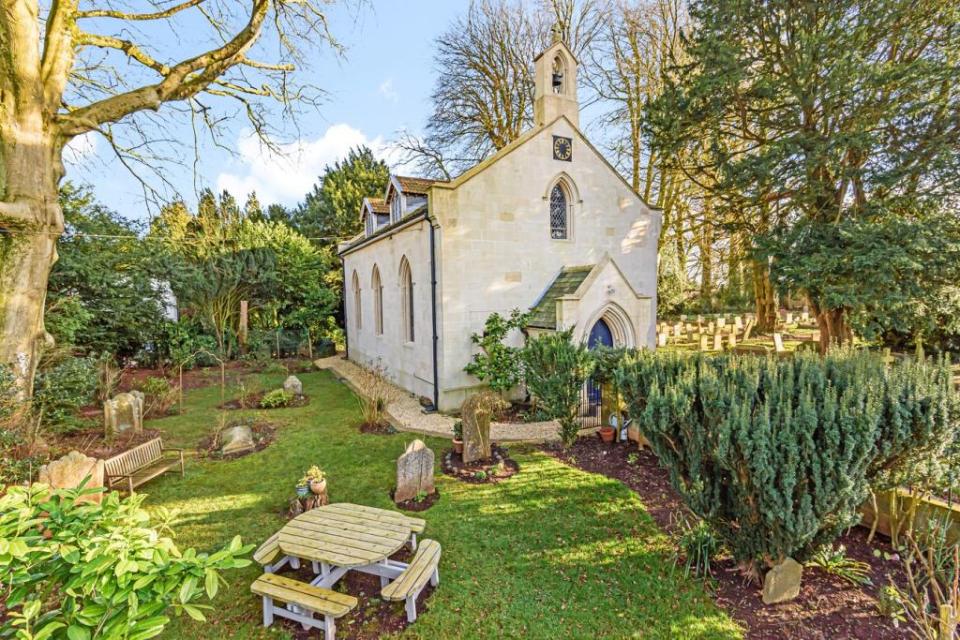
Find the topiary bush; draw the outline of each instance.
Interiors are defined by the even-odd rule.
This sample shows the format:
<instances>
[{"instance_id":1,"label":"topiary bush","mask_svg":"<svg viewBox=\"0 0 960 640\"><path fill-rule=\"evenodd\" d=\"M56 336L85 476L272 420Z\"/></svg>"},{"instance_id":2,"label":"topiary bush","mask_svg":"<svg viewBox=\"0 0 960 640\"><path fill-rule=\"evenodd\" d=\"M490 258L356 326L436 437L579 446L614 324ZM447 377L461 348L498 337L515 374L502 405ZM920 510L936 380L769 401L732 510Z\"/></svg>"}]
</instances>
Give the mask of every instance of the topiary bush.
<instances>
[{"instance_id":1,"label":"topiary bush","mask_svg":"<svg viewBox=\"0 0 960 640\"><path fill-rule=\"evenodd\" d=\"M743 568L755 573L790 556L802 561L860 519L858 509L868 497L871 484L884 477L896 477L920 455L934 455L956 441L958 409L947 366L919 363L886 368L879 357L864 351L838 351L824 357L799 353L787 361L766 357L641 352L631 355L617 372L618 383L631 412L686 504L718 534Z\"/></svg>"},{"instance_id":2,"label":"topiary bush","mask_svg":"<svg viewBox=\"0 0 960 640\"><path fill-rule=\"evenodd\" d=\"M170 613L202 620L205 606L197 603L204 594L211 600L224 582L219 572L249 565L250 561L243 558L252 548L235 538L228 547L210 554L178 549L172 540L151 526L149 514L141 507L145 494L135 494L122 500L116 492L104 495L102 504L77 501L87 490L53 490L37 483L29 487L9 487L0 501L0 581L4 586L5 614L0 624L0 636L29 639L58 638L148 639L159 635L170 621Z\"/></svg>"},{"instance_id":3,"label":"topiary bush","mask_svg":"<svg viewBox=\"0 0 960 640\"><path fill-rule=\"evenodd\" d=\"M529 340L521 353L526 385L529 391L538 400L538 407L551 419L560 422L562 442L568 447L576 440L580 425L577 415L581 400L581 390L592 372L593 362L590 353L584 344L574 344L571 330L546 334Z\"/></svg>"}]
</instances>

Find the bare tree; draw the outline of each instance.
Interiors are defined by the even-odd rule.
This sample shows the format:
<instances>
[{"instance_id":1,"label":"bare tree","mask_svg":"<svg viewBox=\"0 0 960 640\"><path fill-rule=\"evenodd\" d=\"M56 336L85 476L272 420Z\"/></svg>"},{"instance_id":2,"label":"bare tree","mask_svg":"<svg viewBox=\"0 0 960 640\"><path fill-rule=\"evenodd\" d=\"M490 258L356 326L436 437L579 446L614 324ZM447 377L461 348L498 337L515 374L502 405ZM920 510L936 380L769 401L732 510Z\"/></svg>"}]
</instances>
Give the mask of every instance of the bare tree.
<instances>
[{"instance_id":1,"label":"bare tree","mask_svg":"<svg viewBox=\"0 0 960 640\"><path fill-rule=\"evenodd\" d=\"M65 145L78 136L97 131L107 140L122 163L139 174L157 169L149 150L177 137L164 129L178 113L193 120L198 137L204 124L214 137L224 115L221 109L234 102L256 131L269 141L266 101L276 101L288 115L298 100L313 101L317 92L294 84L291 74L303 61L299 45L322 43L338 47L328 30L323 0L149 0L146 12L127 11L126 2L103 0L86 2L81 10L79 0L0 0L0 363L12 365L21 398L30 395L39 352L47 339L43 321L44 300L49 272L56 259L56 243L65 226L58 200L58 185L64 174L62 159ZM168 51L157 51L157 40L180 42Z\"/></svg>"},{"instance_id":2,"label":"bare tree","mask_svg":"<svg viewBox=\"0 0 960 640\"><path fill-rule=\"evenodd\" d=\"M403 133L397 143L407 154L407 158L425 172L438 177L454 175L470 167L515 139L532 124L534 95L533 58L550 44L555 26L577 56L588 49L599 28L606 0L544 0L531 7L518 0L473 0L464 16L457 19L436 41L435 65L439 74L432 96L433 107L423 138Z\"/></svg>"}]
</instances>

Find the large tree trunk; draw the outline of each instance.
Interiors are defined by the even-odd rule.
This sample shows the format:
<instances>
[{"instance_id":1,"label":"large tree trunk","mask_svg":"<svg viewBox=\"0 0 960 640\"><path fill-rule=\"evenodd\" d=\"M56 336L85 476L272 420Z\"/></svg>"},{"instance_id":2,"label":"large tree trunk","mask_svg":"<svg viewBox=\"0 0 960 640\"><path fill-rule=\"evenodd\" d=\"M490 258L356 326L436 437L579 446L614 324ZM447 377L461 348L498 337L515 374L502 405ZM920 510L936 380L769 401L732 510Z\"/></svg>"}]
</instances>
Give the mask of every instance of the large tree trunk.
<instances>
[{"instance_id":1,"label":"large tree trunk","mask_svg":"<svg viewBox=\"0 0 960 640\"><path fill-rule=\"evenodd\" d=\"M64 228L62 212L59 204L58 185L63 173L60 155L63 146L45 131L38 113L34 113L15 121L4 119L0 152L0 273L0 363L12 368L18 390L17 395L22 399L32 396L34 376L42 348L48 339L43 322L45 298L50 271L57 258L56 243Z\"/></svg>"},{"instance_id":2,"label":"large tree trunk","mask_svg":"<svg viewBox=\"0 0 960 640\"><path fill-rule=\"evenodd\" d=\"M845 308L829 309L823 309L815 304L815 308L820 334L819 350L824 355L831 347L849 345L853 340L853 332L847 322L847 314Z\"/></svg>"},{"instance_id":3,"label":"large tree trunk","mask_svg":"<svg viewBox=\"0 0 960 640\"><path fill-rule=\"evenodd\" d=\"M751 260L753 271L753 286L755 302L755 312L757 319L757 329L766 333L776 329L779 317L776 293L770 278L769 266L764 261Z\"/></svg>"}]
</instances>

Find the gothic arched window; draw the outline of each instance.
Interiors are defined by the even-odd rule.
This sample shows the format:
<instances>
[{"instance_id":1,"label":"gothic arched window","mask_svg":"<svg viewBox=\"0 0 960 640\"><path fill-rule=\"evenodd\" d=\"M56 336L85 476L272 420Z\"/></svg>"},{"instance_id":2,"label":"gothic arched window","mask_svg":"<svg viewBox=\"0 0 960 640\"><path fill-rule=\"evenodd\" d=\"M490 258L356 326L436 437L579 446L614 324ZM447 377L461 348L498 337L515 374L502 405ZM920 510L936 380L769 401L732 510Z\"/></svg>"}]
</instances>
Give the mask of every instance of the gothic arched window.
<instances>
[{"instance_id":1,"label":"gothic arched window","mask_svg":"<svg viewBox=\"0 0 960 640\"><path fill-rule=\"evenodd\" d=\"M570 201L567 190L562 181L555 184L550 193L549 205L550 221L550 229L551 239L558 240L564 240L568 239L569 216L569 203Z\"/></svg>"},{"instance_id":2,"label":"gothic arched window","mask_svg":"<svg viewBox=\"0 0 960 640\"><path fill-rule=\"evenodd\" d=\"M362 309L360 283L357 272L354 270L352 278L352 286L354 301L354 322L355 326L358 330L362 328Z\"/></svg>"},{"instance_id":3,"label":"gothic arched window","mask_svg":"<svg viewBox=\"0 0 960 640\"><path fill-rule=\"evenodd\" d=\"M558 95L563 95L567 92L565 91L566 79L566 66L564 58L560 55L557 55L554 59L552 67L552 88L554 93Z\"/></svg>"},{"instance_id":4,"label":"gothic arched window","mask_svg":"<svg viewBox=\"0 0 960 640\"><path fill-rule=\"evenodd\" d=\"M380 273L377 265L374 265L371 283L371 288L373 297L374 323L375 335L383 335L383 288Z\"/></svg>"},{"instance_id":5,"label":"gothic arched window","mask_svg":"<svg viewBox=\"0 0 960 640\"><path fill-rule=\"evenodd\" d=\"M401 261L400 272L401 304L403 329L403 337L406 342L414 342L415 337L414 316L414 284L410 265L405 256Z\"/></svg>"}]
</instances>

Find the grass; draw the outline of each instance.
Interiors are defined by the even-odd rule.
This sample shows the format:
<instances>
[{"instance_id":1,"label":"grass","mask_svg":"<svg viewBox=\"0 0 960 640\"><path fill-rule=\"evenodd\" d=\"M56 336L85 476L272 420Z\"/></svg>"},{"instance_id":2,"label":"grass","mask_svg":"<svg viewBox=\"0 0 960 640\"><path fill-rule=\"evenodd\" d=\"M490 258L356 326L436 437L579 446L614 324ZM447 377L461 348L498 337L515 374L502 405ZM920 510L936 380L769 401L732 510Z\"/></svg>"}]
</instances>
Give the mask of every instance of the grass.
<instances>
[{"instance_id":1,"label":"grass","mask_svg":"<svg viewBox=\"0 0 960 640\"><path fill-rule=\"evenodd\" d=\"M498 485L468 485L439 475L440 502L423 514L428 523L425 535L442 543L441 583L415 624L400 634L404 638L666 638L729 639L742 637L739 629L712 601L701 582L686 578L671 560L672 547L644 509L638 497L619 482L571 468L536 450L512 450L522 473ZM359 417L357 399L326 371L300 375L312 403L305 407L268 411L230 412L231 417L254 413L280 424L276 442L265 450L234 461L190 461L185 480L171 474L144 487L150 508L165 507L180 512L174 528L180 545L209 551L239 533L246 542L259 543L283 525L286 504L303 469L318 463L327 473L331 499L391 508L389 493L395 477L395 461L413 436L403 433L390 436L363 435L354 427ZM205 625L178 618L165 633L164 638L288 638L287 630L260 626L260 603L247 589L259 572L256 566L228 574L229 587L218 596ZM192 447L218 423L219 388L210 387L188 392L185 415L151 421L150 426L161 428L169 445ZM283 376L264 376L264 389L280 385ZM438 453L449 443L429 438L426 443ZM345 618L338 627L346 633L351 627Z\"/></svg>"}]
</instances>

